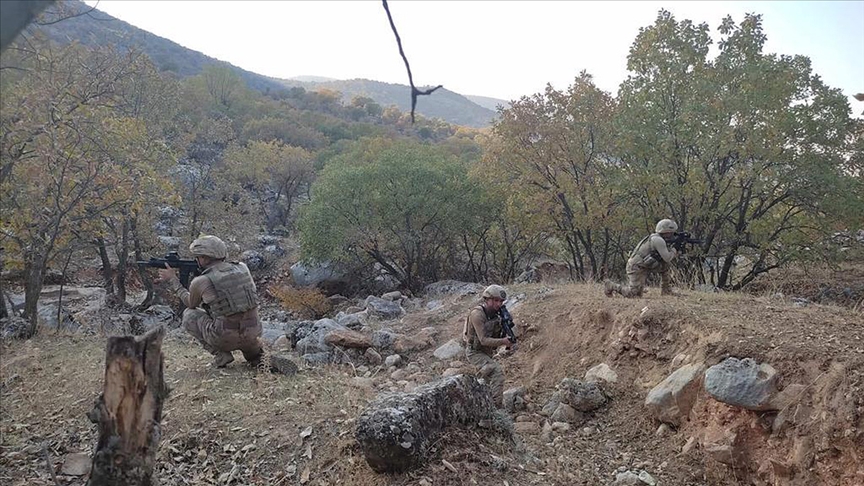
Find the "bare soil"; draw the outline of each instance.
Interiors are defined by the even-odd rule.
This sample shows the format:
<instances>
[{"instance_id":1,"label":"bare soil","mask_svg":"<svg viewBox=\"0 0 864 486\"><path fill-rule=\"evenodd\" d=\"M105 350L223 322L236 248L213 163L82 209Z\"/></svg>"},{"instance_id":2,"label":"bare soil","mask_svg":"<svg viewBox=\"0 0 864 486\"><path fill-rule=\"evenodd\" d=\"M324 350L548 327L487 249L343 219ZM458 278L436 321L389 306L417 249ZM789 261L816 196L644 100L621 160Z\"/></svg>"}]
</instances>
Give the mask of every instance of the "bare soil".
<instances>
[{"instance_id":1,"label":"bare soil","mask_svg":"<svg viewBox=\"0 0 864 486\"><path fill-rule=\"evenodd\" d=\"M294 377L253 372L241 358L224 370L210 368L210 356L183 333L171 332L164 343L166 381L172 389L165 405L157 473L162 484L335 485L604 485L614 481L617 470L646 470L662 485L828 484L850 486L864 484L864 316L859 309L813 304L798 306L786 298L688 292L678 297L661 297L653 287L643 299L604 298L600 285L523 285L508 288L516 303L511 309L522 336L518 352L501 358L508 386L525 386L532 409L540 410L563 377L582 378L588 368L604 362L617 372L619 381L605 388L612 400L583 422L549 438L539 432L545 417L525 411L512 418L537 422L537 434L516 435L512 442L478 429L451 429L434 445L428 465L404 475L376 475L365 462L353 437L354 420L378 392L396 386L386 369L371 369L375 390L355 386L356 366L305 367ZM103 384L105 337L46 333L29 341L3 342L0 357L0 484L17 485L55 485L48 465L60 484L84 484L83 476L62 474L66 454L91 452L96 430L86 417ZM672 363L704 362L708 367L729 356L748 357L771 364L781 377L781 388L799 384L806 387L790 406L797 412L788 426L771 431L778 412L751 412L719 403L702 392L688 422L677 429L661 431L642 405L648 391L674 370ZM388 327L407 334L429 325L439 328L438 344L459 336L465 313L477 296L451 297L439 309L415 311ZM685 454L681 449L692 436L699 445L725 431L735 431L739 455L732 466L718 462L698 445ZM405 357L422 365L431 381L449 366L432 358L434 347Z\"/></svg>"}]
</instances>

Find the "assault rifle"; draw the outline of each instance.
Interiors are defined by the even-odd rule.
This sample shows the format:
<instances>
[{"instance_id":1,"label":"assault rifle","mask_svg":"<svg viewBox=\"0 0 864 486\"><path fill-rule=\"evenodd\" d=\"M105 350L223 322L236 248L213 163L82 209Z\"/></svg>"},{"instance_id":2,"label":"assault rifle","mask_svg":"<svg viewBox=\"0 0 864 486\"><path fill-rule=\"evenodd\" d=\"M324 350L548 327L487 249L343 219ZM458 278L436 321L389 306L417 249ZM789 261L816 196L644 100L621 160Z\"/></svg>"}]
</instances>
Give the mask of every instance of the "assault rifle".
<instances>
[{"instance_id":1,"label":"assault rifle","mask_svg":"<svg viewBox=\"0 0 864 486\"><path fill-rule=\"evenodd\" d=\"M499 314L501 318L501 323L502 327L512 344L516 344L516 337L513 329L514 325L512 317L505 305L502 304L499 310Z\"/></svg>"},{"instance_id":2,"label":"assault rifle","mask_svg":"<svg viewBox=\"0 0 864 486\"><path fill-rule=\"evenodd\" d=\"M685 251L685 245L689 244L694 245L700 245L704 243L702 239L692 238L690 232L675 232L675 239L670 242L673 247L680 253Z\"/></svg>"},{"instance_id":3,"label":"assault rifle","mask_svg":"<svg viewBox=\"0 0 864 486\"><path fill-rule=\"evenodd\" d=\"M200 271L197 261L193 259L189 260L180 259L178 252L169 252L161 259L151 257L149 261L136 261L136 264L142 267L165 269L166 265L171 268L175 268L179 269L179 279L182 286L188 289L191 279L198 275Z\"/></svg>"}]
</instances>

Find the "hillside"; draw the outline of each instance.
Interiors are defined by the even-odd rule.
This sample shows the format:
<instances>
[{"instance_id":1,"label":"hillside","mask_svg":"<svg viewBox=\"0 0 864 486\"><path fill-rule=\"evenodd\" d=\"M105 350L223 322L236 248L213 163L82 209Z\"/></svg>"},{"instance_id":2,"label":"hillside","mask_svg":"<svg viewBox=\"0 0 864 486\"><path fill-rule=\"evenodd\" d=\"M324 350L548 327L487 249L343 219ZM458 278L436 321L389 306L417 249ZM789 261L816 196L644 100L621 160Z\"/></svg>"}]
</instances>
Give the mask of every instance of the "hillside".
<instances>
[{"instance_id":1,"label":"hillside","mask_svg":"<svg viewBox=\"0 0 864 486\"><path fill-rule=\"evenodd\" d=\"M148 55L160 69L177 73L181 78L199 74L205 65L213 63L229 66L240 74L249 87L260 91L277 90L286 86L302 86L309 89L320 87L342 91L344 100L349 101L355 96L368 96L384 107L395 105L403 112L410 112L410 90L408 86L368 80L359 80L319 82L328 78L313 76L302 76L288 80L275 79L242 69L148 32L98 10L89 14L67 19L47 26L29 26L30 32L39 31L56 42L63 43L77 41L85 45L96 46L110 45L125 49L136 47ZM424 96L418 103L417 112L429 118L440 118L449 123L474 127L484 127L489 125L495 116L494 111L479 105L459 94L443 89L437 91L431 96ZM82 3L68 2L72 8L84 9L88 8Z\"/></svg>"},{"instance_id":2,"label":"hillside","mask_svg":"<svg viewBox=\"0 0 864 486\"><path fill-rule=\"evenodd\" d=\"M465 290L405 301L408 313L399 320L367 322L371 329L388 329L408 335L430 326L436 330L435 345L401 353L407 364L397 368L361 363L304 368L294 377L254 373L240 360L222 371L209 367L209 356L178 328L171 332L164 347L166 380L172 388L165 410L157 470L163 484L298 484L409 485L492 484L531 485L608 485L620 471L645 472L660 485L807 484L859 485L864 473L859 455L864 441L864 405L862 401L864 342L860 311L817 305L800 306L785 298L691 292L677 298L661 298L654 288L644 300L605 299L598 284L528 284L510 287L513 315L520 327L521 347L514 355L502 357L507 387L524 386L527 411L508 414L517 424L513 443L476 428L450 428L436 444L432 463L406 474L375 474L367 465L354 438L355 419L378 393L407 390L436 379L449 368L462 366L458 357L444 362L431 355L437 346L459 336L465 312L476 300L476 294ZM43 332L39 339L2 344L2 471L9 485L51 484L42 447L56 470L74 453L88 454L94 442L94 428L85 417L102 385L104 338L83 333ZM700 391L688 421L679 427L659 426L642 405L648 392L678 366L697 363L712 366L728 357L749 357L776 368L783 391L799 390L779 412L753 412L721 403ZM606 363L617 375L615 382L602 382L609 403L575 422L551 427L540 411L564 377L579 379L597 363ZM65 475L66 484L82 484L80 476ZM272 320L278 315L269 303L263 315Z\"/></svg>"},{"instance_id":3,"label":"hillside","mask_svg":"<svg viewBox=\"0 0 864 486\"><path fill-rule=\"evenodd\" d=\"M469 95L465 95L466 98L479 105L483 107L497 112L498 105L504 106L506 108L510 106L509 102L505 100L491 97Z\"/></svg>"},{"instance_id":4,"label":"hillside","mask_svg":"<svg viewBox=\"0 0 864 486\"><path fill-rule=\"evenodd\" d=\"M417 112L429 118L439 118L454 124L480 128L488 126L496 115L494 111L474 102L467 97L443 88L430 95L418 97ZM286 86L301 86L308 90L312 90L324 88L341 92L343 96L343 101L348 102L356 96L365 96L371 98L383 106L395 105L403 112L411 112L410 90L409 86L364 79L353 79L351 80L336 80L324 82L305 82L298 80L282 80ZM422 90L429 87L417 87Z\"/></svg>"}]
</instances>

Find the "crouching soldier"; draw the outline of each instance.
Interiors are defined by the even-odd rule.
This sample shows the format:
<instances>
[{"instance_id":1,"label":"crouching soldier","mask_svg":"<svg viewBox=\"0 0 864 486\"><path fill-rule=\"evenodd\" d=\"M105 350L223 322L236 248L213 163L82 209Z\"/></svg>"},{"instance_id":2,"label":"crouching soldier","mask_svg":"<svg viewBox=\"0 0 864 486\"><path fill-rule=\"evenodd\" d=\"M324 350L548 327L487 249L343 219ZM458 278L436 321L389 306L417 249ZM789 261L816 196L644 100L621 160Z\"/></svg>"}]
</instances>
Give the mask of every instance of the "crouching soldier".
<instances>
[{"instance_id":1,"label":"crouching soldier","mask_svg":"<svg viewBox=\"0 0 864 486\"><path fill-rule=\"evenodd\" d=\"M175 294L187 308L183 311L182 324L185 330L199 341L206 350L215 356L214 365L221 368L234 361L233 351L240 350L250 365L257 366L260 361L263 351L258 339L261 335L262 329L258 318L256 286L246 265L241 262L226 261L228 247L217 236L200 236L188 247L203 272L190 282L188 292L181 284L174 269L159 269L160 281L167 281Z\"/></svg>"},{"instance_id":2,"label":"crouching soldier","mask_svg":"<svg viewBox=\"0 0 864 486\"><path fill-rule=\"evenodd\" d=\"M505 333L501 323L499 310L506 299L506 292L501 286L491 285L484 290L482 295L483 303L471 309L465 323L463 334L463 339L466 345L466 359L476 370L478 377L483 378L491 389L492 396L496 404L500 409L503 399L504 375L500 364L492 358L495 352L500 346L506 346L515 351L516 345L507 337L503 337Z\"/></svg>"},{"instance_id":3,"label":"crouching soldier","mask_svg":"<svg viewBox=\"0 0 864 486\"><path fill-rule=\"evenodd\" d=\"M649 273L659 273L661 277L661 295L673 295L671 277L671 262L677 255L677 249L669 247L669 243L673 241L678 227L676 222L670 219L663 219L656 224L655 232L642 239L631 254L626 265L628 284L624 286L606 280L604 290L606 296L610 296L614 293L618 293L625 297L639 298L643 294Z\"/></svg>"}]
</instances>

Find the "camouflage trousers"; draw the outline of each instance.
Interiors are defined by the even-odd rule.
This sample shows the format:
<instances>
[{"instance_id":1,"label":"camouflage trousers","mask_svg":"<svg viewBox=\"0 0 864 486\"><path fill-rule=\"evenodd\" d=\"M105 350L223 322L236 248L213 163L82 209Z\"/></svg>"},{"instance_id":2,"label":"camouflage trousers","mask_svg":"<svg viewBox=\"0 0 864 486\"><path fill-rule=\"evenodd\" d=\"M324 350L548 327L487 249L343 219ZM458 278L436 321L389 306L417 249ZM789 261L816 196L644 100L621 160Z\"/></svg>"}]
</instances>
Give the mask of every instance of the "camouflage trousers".
<instances>
[{"instance_id":1,"label":"camouflage trousers","mask_svg":"<svg viewBox=\"0 0 864 486\"><path fill-rule=\"evenodd\" d=\"M641 263L641 259L629 259L626 268L628 280L627 285L611 284L607 289L607 295L611 295L612 291L619 292L622 296L632 298L639 298L643 295L649 273L653 272L660 273L661 277L661 294L670 294L672 286L670 267L668 263L660 263L655 270L644 267Z\"/></svg>"},{"instance_id":2,"label":"camouflage trousers","mask_svg":"<svg viewBox=\"0 0 864 486\"><path fill-rule=\"evenodd\" d=\"M255 313L253 322L238 322L234 319L228 320L222 317L214 318L201 309L186 309L183 314L182 323L184 329L201 343L205 350L214 355L224 352L241 351L247 361L253 362L260 358L263 350L258 340L262 332L261 326L257 319L257 312Z\"/></svg>"},{"instance_id":3,"label":"camouflage trousers","mask_svg":"<svg viewBox=\"0 0 864 486\"><path fill-rule=\"evenodd\" d=\"M504 375L500 364L490 356L478 350L469 349L466 350L466 359L475 369L475 373L478 378L482 378L486 382L490 389L491 394L497 407L501 407L503 403Z\"/></svg>"}]
</instances>

